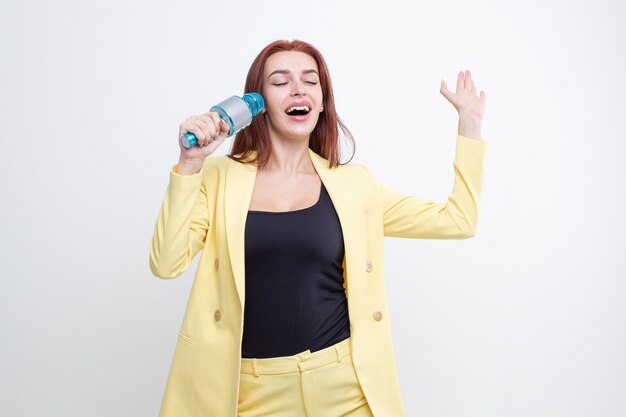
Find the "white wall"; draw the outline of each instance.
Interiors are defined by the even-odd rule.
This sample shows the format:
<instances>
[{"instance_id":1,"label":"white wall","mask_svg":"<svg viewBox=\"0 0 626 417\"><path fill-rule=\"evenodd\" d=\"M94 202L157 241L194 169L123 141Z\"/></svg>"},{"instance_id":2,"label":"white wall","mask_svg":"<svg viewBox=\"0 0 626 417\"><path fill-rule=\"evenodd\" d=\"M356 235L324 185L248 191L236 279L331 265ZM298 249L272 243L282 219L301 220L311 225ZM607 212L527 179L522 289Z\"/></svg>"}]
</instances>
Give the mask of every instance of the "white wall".
<instances>
[{"instance_id":1,"label":"white wall","mask_svg":"<svg viewBox=\"0 0 626 417\"><path fill-rule=\"evenodd\" d=\"M395 189L433 200L445 200L452 185L456 111L438 92L441 77L453 87L457 71L471 68L478 87L488 93L483 135L489 143L480 226L476 237L467 241L386 240L386 261L394 340L408 416L553 417L626 416L626 306L624 125L626 85L625 3L617 1L527 1L512 5L485 0L471 2L345 1L290 2L128 1L1 1L0 6L0 193L0 404L5 416L156 416L193 275L192 267L181 279L165 282L151 277L148 268L148 245L172 164L178 159L177 130L181 120L228 96L241 93L248 66L259 51L272 40L298 38L314 43L326 56L333 78L339 112L358 140L355 162L366 163L378 178ZM217 152L225 155L231 140Z\"/></svg>"}]
</instances>

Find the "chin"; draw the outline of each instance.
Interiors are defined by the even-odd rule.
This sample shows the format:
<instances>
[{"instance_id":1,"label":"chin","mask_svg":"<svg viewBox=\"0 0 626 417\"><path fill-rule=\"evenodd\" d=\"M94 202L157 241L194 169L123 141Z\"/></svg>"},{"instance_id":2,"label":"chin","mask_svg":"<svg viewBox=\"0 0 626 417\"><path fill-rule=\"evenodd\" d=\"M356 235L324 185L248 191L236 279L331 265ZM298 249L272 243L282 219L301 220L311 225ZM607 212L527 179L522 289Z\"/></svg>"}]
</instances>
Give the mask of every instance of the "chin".
<instances>
[{"instance_id":1,"label":"chin","mask_svg":"<svg viewBox=\"0 0 626 417\"><path fill-rule=\"evenodd\" d=\"M285 136L293 139L294 140L299 140L297 141L303 140L304 142L304 140L308 141L312 132L313 131L309 131L305 132L291 132Z\"/></svg>"}]
</instances>

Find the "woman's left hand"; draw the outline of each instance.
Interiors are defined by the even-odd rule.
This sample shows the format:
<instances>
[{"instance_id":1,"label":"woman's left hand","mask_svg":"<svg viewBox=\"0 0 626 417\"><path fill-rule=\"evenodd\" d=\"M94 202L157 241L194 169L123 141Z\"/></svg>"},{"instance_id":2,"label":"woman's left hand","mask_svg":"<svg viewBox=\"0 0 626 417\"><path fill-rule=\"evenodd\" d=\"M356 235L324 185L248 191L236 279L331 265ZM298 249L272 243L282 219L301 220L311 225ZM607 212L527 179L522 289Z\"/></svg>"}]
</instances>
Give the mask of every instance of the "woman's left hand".
<instances>
[{"instance_id":1,"label":"woman's left hand","mask_svg":"<svg viewBox=\"0 0 626 417\"><path fill-rule=\"evenodd\" d=\"M486 96L484 91L477 92L474 82L471 77L471 73L468 69L465 73L463 71L459 72L457 79L456 92L454 93L449 90L444 80L441 80L441 85L440 92L457 110L461 118L470 118L481 122L485 111Z\"/></svg>"}]
</instances>

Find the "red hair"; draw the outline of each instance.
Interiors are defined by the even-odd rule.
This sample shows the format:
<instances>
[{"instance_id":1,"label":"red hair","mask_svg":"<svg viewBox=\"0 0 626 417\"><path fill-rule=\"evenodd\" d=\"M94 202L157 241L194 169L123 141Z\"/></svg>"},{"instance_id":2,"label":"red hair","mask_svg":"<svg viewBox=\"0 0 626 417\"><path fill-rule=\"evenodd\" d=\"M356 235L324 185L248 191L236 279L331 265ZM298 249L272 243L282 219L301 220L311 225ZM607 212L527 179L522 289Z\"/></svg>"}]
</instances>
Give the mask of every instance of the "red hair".
<instances>
[{"instance_id":1,"label":"red hair","mask_svg":"<svg viewBox=\"0 0 626 417\"><path fill-rule=\"evenodd\" d=\"M297 40L290 41L278 40L266 46L254 60L248 72L244 89L244 93L257 92L263 95L262 89L264 68L267 60L274 53L285 51L294 51L306 53L316 61L319 72L320 85L323 93L324 110L320 115L316 125L309 139L309 148L319 155L328 160L331 168L340 164L340 152L339 127L352 145L352 154L346 163L350 161L354 155L355 145L353 136L340 119L336 111L331 81L328 69L324 59L319 51L309 43ZM250 126L242 130L236 135L230 152L227 156L239 162L254 163L260 168L266 165L270 158L271 147L268 124L265 114L254 117ZM251 158L252 151L256 151L256 158Z\"/></svg>"}]
</instances>

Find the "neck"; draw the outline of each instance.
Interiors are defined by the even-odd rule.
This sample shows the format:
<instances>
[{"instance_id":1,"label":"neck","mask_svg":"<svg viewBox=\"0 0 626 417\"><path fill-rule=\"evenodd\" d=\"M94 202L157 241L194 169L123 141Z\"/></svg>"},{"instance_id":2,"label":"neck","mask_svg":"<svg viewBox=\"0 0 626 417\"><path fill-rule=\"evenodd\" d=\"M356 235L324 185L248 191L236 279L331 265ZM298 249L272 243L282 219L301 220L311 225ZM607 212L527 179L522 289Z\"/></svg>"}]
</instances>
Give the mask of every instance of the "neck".
<instances>
[{"instance_id":1,"label":"neck","mask_svg":"<svg viewBox=\"0 0 626 417\"><path fill-rule=\"evenodd\" d=\"M263 169L266 171L287 176L291 176L301 174L314 174L315 170L308 151L308 137L297 140L282 140L278 138L272 138L271 143L271 154L267 166Z\"/></svg>"}]
</instances>

